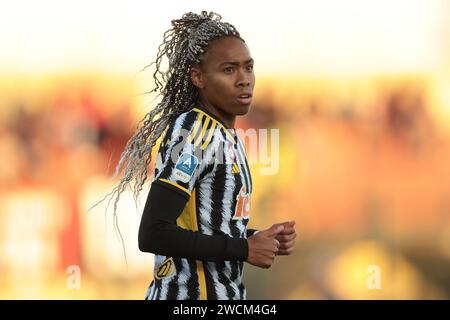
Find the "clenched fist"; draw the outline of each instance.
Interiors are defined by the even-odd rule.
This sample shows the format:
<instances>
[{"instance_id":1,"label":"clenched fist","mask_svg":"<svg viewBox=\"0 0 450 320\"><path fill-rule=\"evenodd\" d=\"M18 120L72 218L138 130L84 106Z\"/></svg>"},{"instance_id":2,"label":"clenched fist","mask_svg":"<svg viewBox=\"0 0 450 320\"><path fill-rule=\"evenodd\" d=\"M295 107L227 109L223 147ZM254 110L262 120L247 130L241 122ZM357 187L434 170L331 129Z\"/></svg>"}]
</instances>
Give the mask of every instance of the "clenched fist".
<instances>
[{"instance_id":1,"label":"clenched fist","mask_svg":"<svg viewBox=\"0 0 450 320\"><path fill-rule=\"evenodd\" d=\"M247 239L248 243L249 252L247 262L253 265L263 268L270 268L276 255L279 251L280 246L280 242L276 238L284 229L284 225L278 224L280 225L273 225L271 228L258 232Z\"/></svg>"},{"instance_id":2,"label":"clenched fist","mask_svg":"<svg viewBox=\"0 0 450 320\"><path fill-rule=\"evenodd\" d=\"M290 255L292 252L294 248L295 244L296 233L295 228L295 221L287 221L289 222L285 222L278 224L273 225L276 226L282 226L284 227L282 231L278 233L275 237L279 242L280 243L279 250L276 255Z\"/></svg>"}]
</instances>

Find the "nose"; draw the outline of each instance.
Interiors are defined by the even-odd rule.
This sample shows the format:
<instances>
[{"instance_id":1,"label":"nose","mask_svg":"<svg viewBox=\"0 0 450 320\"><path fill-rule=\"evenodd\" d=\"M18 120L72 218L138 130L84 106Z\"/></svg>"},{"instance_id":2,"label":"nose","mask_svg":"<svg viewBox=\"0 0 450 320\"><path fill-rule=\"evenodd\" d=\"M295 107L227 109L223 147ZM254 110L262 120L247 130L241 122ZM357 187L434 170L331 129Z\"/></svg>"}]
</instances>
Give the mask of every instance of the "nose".
<instances>
[{"instance_id":1,"label":"nose","mask_svg":"<svg viewBox=\"0 0 450 320\"><path fill-rule=\"evenodd\" d=\"M248 79L244 79L238 82L238 87L246 87L250 85L250 81Z\"/></svg>"},{"instance_id":2,"label":"nose","mask_svg":"<svg viewBox=\"0 0 450 320\"><path fill-rule=\"evenodd\" d=\"M240 87L246 87L250 85L251 83L250 75L248 73L244 72L240 72L239 77L237 82L237 86Z\"/></svg>"}]
</instances>

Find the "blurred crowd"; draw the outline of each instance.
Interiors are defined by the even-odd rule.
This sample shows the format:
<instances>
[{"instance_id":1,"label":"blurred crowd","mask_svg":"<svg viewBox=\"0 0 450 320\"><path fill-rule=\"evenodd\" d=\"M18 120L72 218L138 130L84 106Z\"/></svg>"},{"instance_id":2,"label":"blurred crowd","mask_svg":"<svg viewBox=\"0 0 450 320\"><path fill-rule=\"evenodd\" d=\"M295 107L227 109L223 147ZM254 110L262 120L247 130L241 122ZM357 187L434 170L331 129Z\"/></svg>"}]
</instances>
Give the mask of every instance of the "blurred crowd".
<instances>
[{"instance_id":1,"label":"blurred crowd","mask_svg":"<svg viewBox=\"0 0 450 320\"><path fill-rule=\"evenodd\" d=\"M269 272L248 267L246 273L249 296L255 298L301 299L306 298L450 298L450 168L450 138L436 126L427 78L416 78L372 79L352 83L302 79L286 82L268 78L257 83L254 104L248 115L239 119L238 126L244 129L279 129L279 171L274 175L261 175L261 164L252 164L253 184L251 227L264 228L283 220L296 219L299 236L294 256L280 259ZM70 298L142 298L151 277L151 267L146 260L134 275L133 270L123 271L122 254L112 231L106 234L115 244L111 247L101 247L97 229L103 229L103 214L94 227L86 225L86 219L94 219L85 212L84 200L94 181L110 179L124 146L143 114L135 112L140 102L131 93L134 89L128 79L81 76L17 82L16 89L0 91L0 238L0 298L45 298L59 296ZM65 278L68 265L78 265L86 272L81 293L67 293ZM370 290L366 287L367 269L370 265L380 265L384 289ZM102 259L101 270L90 267L103 249L118 260ZM100 201L106 188L87 197ZM126 214L136 216L134 209Z\"/></svg>"}]
</instances>

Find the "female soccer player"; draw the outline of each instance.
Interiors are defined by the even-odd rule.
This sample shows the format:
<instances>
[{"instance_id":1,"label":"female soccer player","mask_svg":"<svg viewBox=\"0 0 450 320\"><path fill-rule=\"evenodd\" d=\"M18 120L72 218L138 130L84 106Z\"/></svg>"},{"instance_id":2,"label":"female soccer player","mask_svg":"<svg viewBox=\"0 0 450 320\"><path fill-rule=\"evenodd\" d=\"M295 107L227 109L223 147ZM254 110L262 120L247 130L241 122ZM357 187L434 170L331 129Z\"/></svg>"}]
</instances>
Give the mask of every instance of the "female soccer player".
<instances>
[{"instance_id":1,"label":"female soccer player","mask_svg":"<svg viewBox=\"0 0 450 320\"><path fill-rule=\"evenodd\" d=\"M234 131L235 117L247 114L251 104L255 78L253 67L254 63L247 46L234 26L221 20L221 15L204 11L200 14L186 13L179 19L172 21L172 27L165 34L156 59L155 88L152 92L159 89L163 99L152 111L148 112L139 129L127 144L116 170L122 169L123 177L115 191L119 193L135 178L134 192L139 193L147 177L147 168L151 160L151 152L158 138L162 137L157 156L154 177L143 213L138 236L140 251L155 253L154 278L147 291L146 299L246 299L246 290L242 281L243 261L262 268L270 268L276 255L289 255L293 249L296 235L293 221L276 224L263 231L247 229L250 216L250 198L253 187L243 143ZM168 60L168 69L163 71L160 64L165 56Z\"/></svg>"}]
</instances>

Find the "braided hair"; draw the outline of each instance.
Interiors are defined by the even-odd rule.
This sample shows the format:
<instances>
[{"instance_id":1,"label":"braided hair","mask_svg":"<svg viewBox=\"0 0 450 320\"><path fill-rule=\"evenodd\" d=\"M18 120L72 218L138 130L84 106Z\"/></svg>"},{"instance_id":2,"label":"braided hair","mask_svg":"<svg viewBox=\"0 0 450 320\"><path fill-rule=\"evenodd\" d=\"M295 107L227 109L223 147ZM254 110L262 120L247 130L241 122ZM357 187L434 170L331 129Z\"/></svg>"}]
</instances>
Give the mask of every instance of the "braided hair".
<instances>
[{"instance_id":1,"label":"braided hair","mask_svg":"<svg viewBox=\"0 0 450 320\"><path fill-rule=\"evenodd\" d=\"M114 188L102 201L110 194L112 199L115 195L114 206L114 223L123 245L123 239L118 228L117 217L117 205L121 194L127 187L131 187L136 204L139 193L147 179L148 169L152 159L151 153L158 139L180 114L193 108L199 99L199 92L192 82L190 72L191 68L201 66L203 58L208 46L213 41L228 36L236 37L245 42L233 25L222 21L220 15L214 12L201 11L201 14L186 13L179 19L171 20L172 28L164 33L163 42L158 49L156 60L142 70L154 64L156 69L153 75L155 83L155 88L147 93L158 92L157 97L162 96L161 101L139 121L136 131L127 143L115 170L113 177L117 176L121 171L121 178L119 182ZM164 58L168 59L168 70L164 71L161 66Z\"/></svg>"}]
</instances>

